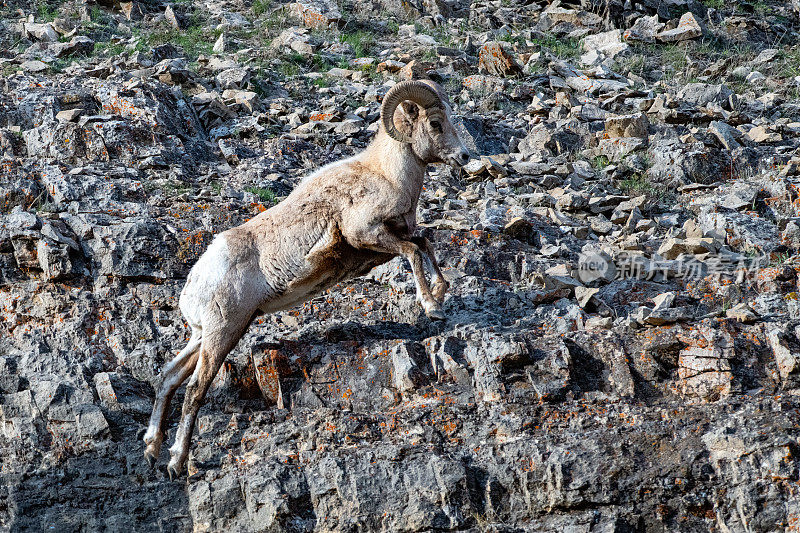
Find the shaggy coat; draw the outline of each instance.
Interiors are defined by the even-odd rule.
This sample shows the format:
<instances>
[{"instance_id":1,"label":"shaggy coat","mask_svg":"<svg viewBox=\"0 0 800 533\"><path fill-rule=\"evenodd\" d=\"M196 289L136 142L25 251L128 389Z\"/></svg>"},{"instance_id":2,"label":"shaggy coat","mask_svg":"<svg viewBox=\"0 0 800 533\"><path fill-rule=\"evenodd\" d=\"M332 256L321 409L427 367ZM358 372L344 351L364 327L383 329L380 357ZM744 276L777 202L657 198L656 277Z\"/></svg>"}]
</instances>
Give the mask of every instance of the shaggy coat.
<instances>
[{"instance_id":1,"label":"shaggy coat","mask_svg":"<svg viewBox=\"0 0 800 533\"><path fill-rule=\"evenodd\" d=\"M241 225L220 233L192 268L180 297L180 308L192 331L188 345L164 369L145 440L147 459L153 463L159 454L168 404L177 387L191 375L168 469L171 477L180 473L187 457L195 419L206 392L227 354L233 349L255 316L294 307L336 284L361 275L400 254L409 260L416 280L417 298L429 317L442 319L441 303L448 286L426 239L413 236L416 226L416 212L428 163L445 162L460 166L470 159L450 120L450 109L439 85L417 81L398 84L384 98L381 127L372 143L360 154L322 168L305 178L285 200ZM435 279L432 287L427 283L423 263L431 265Z\"/></svg>"}]
</instances>

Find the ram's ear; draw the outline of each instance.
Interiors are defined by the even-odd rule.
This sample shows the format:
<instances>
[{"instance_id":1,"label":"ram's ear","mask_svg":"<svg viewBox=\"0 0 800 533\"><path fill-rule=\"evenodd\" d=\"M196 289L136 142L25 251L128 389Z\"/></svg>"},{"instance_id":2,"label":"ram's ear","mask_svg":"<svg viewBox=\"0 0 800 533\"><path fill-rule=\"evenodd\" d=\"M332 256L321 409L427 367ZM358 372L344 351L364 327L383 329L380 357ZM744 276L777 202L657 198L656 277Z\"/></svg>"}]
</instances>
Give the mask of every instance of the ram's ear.
<instances>
[{"instance_id":1,"label":"ram's ear","mask_svg":"<svg viewBox=\"0 0 800 533\"><path fill-rule=\"evenodd\" d=\"M393 119L396 127L400 132L408 137L412 136L414 129L414 123L418 120L420 113L420 107L414 102L406 100L401 103L395 111Z\"/></svg>"}]
</instances>

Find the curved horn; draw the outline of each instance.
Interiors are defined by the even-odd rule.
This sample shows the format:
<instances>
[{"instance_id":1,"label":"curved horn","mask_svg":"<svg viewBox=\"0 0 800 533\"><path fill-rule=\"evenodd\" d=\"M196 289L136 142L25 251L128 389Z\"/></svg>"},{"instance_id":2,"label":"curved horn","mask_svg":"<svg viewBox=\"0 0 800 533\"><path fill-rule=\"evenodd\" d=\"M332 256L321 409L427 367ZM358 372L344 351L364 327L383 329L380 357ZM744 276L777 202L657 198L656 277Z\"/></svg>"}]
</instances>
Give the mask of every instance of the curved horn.
<instances>
[{"instance_id":1,"label":"curved horn","mask_svg":"<svg viewBox=\"0 0 800 533\"><path fill-rule=\"evenodd\" d=\"M415 80L401 82L397 84L388 91L383 100L381 108L381 120L387 133L391 138L404 143L410 143L411 139L396 129L393 121L393 117L396 109L403 101L408 100L412 101L424 108L428 109L441 106L441 101L439 96L434 89L428 85Z\"/></svg>"}]
</instances>

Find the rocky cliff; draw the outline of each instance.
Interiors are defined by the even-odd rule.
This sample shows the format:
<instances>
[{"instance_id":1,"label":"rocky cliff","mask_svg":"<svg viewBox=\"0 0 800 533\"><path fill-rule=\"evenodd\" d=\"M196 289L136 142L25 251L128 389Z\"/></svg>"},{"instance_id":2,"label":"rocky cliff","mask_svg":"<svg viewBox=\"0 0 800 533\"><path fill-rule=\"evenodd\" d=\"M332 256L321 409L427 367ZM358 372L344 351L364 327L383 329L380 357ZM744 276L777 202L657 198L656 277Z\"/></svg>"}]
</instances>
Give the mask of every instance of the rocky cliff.
<instances>
[{"instance_id":1,"label":"rocky cliff","mask_svg":"<svg viewBox=\"0 0 800 533\"><path fill-rule=\"evenodd\" d=\"M800 241L800 24L797 1L437 0L277 1L251 0L10 1L0 6L0 531L75 531L796 531L800 526L799 472L800 306L797 289ZM408 265L398 258L357 281L343 284L297 308L260 318L229 357L200 413L186 477L172 482L165 475L166 452L153 470L144 462L142 438L159 370L189 338L176 302L189 269L214 235L280 202L308 171L363 149L376 130L381 99L393 82L430 76L449 91L462 138L477 157L462 170L431 166L419 211L420 231L433 242L451 287L442 323L429 321L416 303ZM169 420L171 440L182 396L178 392Z\"/></svg>"}]
</instances>

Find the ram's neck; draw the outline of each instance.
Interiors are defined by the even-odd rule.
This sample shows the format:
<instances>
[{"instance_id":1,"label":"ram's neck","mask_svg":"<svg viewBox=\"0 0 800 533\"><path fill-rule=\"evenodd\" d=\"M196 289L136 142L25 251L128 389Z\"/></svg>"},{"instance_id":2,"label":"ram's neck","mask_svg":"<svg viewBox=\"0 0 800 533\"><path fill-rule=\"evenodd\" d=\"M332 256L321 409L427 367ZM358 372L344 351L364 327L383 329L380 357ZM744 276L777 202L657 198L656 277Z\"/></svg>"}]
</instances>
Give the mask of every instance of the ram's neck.
<instances>
[{"instance_id":1,"label":"ram's neck","mask_svg":"<svg viewBox=\"0 0 800 533\"><path fill-rule=\"evenodd\" d=\"M388 180L395 184L401 189L417 197L420 193L427 165L415 155L409 144L396 141L387 135L382 127L374 139L362 154L362 159L367 166L379 172Z\"/></svg>"}]
</instances>

